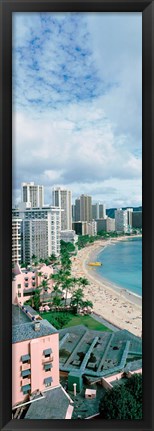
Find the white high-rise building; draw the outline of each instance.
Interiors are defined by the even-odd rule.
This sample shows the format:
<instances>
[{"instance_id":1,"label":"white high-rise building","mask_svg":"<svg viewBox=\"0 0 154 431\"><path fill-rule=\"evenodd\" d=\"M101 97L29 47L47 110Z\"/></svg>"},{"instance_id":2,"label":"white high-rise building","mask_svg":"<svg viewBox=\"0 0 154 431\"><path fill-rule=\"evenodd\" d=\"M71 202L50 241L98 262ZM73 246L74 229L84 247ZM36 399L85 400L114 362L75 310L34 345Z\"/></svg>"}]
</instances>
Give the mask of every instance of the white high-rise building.
<instances>
[{"instance_id":1,"label":"white high-rise building","mask_svg":"<svg viewBox=\"0 0 154 431\"><path fill-rule=\"evenodd\" d=\"M53 206L57 206L63 210L62 212L61 210L61 230L72 230L72 195L71 191L61 187L54 187L52 190L52 202Z\"/></svg>"},{"instance_id":2,"label":"white high-rise building","mask_svg":"<svg viewBox=\"0 0 154 431\"><path fill-rule=\"evenodd\" d=\"M21 224L22 220L18 217L13 217L12 220L12 264L21 263Z\"/></svg>"},{"instance_id":3,"label":"white high-rise building","mask_svg":"<svg viewBox=\"0 0 154 431\"><path fill-rule=\"evenodd\" d=\"M127 210L118 209L116 210L115 211L115 230L118 232L122 232L126 233L128 230L128 215Z\"/></svg>"},{"instance_id":4,"label":"white high-rise building","mask_svg":"<svg viewBox=\"0 0 154 431\"><path fill-rule=\"evenodd\" d=\"M36 208L42 208L44 205L44 189L43 185L35 185L34 182L29 182L31 183L22 183L21 186L21 201L27 203L29 207Z\"/></svg>"},{"instance_id":5,"label":"white high-rise building","mask_svg":"<svg viewBox=\"0 0 154 431\"><path fill-rule=\"evenodd\" d=\"M61 212L60 208L56 207L45 207L40 209L27 209L24 211L17 210L13 210L14 215L19 216L22 220L22 261L26 263L31 263L32 257L34 255L39 259L44 259L54 253L57 257L60 253L60 242L61 220Z\"/></svg>"}]
</instances>

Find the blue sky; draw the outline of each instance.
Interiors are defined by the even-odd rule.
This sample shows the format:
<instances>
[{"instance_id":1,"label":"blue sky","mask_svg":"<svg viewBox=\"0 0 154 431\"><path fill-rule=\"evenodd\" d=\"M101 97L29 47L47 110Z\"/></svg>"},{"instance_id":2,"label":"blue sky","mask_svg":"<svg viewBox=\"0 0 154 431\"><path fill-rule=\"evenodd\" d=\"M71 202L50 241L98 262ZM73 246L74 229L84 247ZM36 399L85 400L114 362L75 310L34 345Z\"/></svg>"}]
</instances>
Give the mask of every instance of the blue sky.
<instances>
[{"instance_id":1,"label":"blue sky","mask_svg":"<svg viewBox=\"0 0 154 431\"><path fill-rule=\"evenodd\" d=\"M141 205L142 201L142 110L142 14L136 13L13 13L13 20L13 197L16 202L20 201L20 185L22 181L34 181L45 186L45 203L51 203L51 190L53 185L63 185L72 190L74 199L82 193L91 194L94 202L99 201L106 203L106 207L133 206Z\"/></svg>"}]
</instances>

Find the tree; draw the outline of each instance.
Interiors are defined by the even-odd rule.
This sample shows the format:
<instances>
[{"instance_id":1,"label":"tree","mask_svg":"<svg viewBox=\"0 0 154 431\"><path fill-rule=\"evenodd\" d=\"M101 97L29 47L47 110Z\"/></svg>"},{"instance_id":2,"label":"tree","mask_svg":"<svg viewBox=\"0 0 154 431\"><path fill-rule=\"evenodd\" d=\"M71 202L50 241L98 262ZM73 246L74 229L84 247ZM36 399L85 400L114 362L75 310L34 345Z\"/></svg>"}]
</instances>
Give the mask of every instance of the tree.
<instances>
[{"instance_id":1,"label":"tree","mask_svg":"<svg viewBox=\"0 0 154 431\"><path fill-rule=\"evenodd\" d=\"M40 290L38 289L36 289L34 295L32 299L33 300L34 308L37 310L39 310L40 302Z\"/></svg>"},{"instance_id":2,"label":"tree","mask_svg":"<svg viewBox=\"0 0 154 431\"><path fill-rule=\"evenodd\" d=\"M78 289L73 293L71 301L71 305L75 306L76 308L76 312L78 313L79 306L83 306L83 300L84 296L83 289L80 288Z\"/></svg>"},{"instance_id":3,"label":"tree","mask_svg":"<svg viewBox=\"0 0 154 431\"><path fill-rule=\"evenodd\" d=\"M118 384L112 390L107 390L103 398L100 403L100 414L102 418L107 419L142 419L142 376L135 374L124 383L120 385Z\"/></svg>"}]
</instances>

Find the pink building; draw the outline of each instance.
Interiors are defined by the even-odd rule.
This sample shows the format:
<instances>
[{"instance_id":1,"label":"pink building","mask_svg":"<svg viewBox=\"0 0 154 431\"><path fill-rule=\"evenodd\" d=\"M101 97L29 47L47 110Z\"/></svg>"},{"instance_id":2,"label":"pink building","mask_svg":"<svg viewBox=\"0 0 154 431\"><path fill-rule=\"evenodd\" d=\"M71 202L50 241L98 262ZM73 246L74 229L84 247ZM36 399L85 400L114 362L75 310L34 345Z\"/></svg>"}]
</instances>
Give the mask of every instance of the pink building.
<instances>
[{"instance_id":1,"label":"pink building","mask_svg":"<svg viewBox=\"0 0 154 431\"><path fill-rule=\"evenodd\" d=\"M26 301L30 299L35 289L42 284L43 280L47 280L48 287L45 290L46 294L50 294L53 289L53 280L49 278L53 273L53 267L42 264L37 268L31 268L30 270L22 269L20 268L19 264L16 264L13 270L12 293L12 302L13 304L17 304L19 302L23 305L25 301ZM42 287L42 294L44 291Z\"/></svg>"},{"instance_id":2,"label":"pink building","mask_svg":"<svg viewBox=\"0 0 154 431\"><path fill-rule=\"evenodd\" d=\"M29 306L23 307L24 306L12 305L13 310L12 343L12 407L27 401L35 395L56 387L59 386L59 335L57 331L47 320L41 319L33 309Z\"/></svg>"}]
</instances>

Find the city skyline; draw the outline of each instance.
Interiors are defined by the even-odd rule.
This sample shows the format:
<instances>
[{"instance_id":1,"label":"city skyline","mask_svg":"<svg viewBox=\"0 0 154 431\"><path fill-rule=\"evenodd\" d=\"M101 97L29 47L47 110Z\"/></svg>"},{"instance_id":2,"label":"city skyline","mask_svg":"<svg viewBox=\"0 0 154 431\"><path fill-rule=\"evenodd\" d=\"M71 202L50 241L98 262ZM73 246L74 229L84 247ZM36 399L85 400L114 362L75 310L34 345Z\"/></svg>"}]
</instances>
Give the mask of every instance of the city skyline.
<instances>
[{"instance_id":1,"label":"city skyline","mask_svg":"<svg viewBox=\"0 0 154 431\"><path fill-rule=\"evenodd\" d=\"M92 14L84 13L15 13L13 17L13 196L18 203L21 195L20 183L33 181L45 185L45 202L51 203L53 186L62 186L72 190L74 200L82 193L92 196L93 202L105 202L107 208L113 207L142 206L141 151L141 128L142 42L142 17L140 13L120 14L96 13Z\"/></svg>"}]
</instances>

